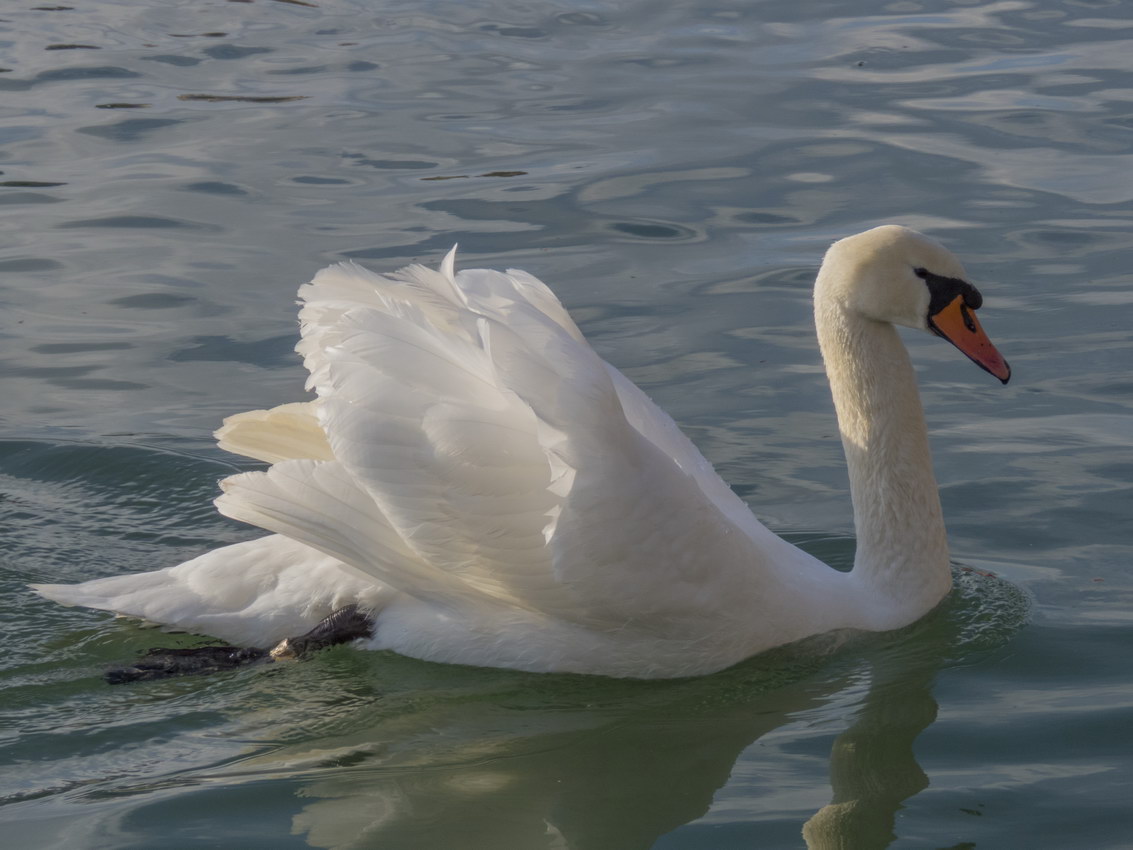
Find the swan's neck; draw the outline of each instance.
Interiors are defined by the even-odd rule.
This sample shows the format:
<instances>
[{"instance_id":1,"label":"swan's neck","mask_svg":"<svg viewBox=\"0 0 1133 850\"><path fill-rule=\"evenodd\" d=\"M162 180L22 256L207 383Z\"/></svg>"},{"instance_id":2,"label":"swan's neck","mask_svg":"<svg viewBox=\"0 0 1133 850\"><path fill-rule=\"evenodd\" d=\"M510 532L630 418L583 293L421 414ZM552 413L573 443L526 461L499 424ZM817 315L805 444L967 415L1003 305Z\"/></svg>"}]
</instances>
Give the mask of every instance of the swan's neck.
<instances>
[{"instance_id":1,"label":"swan's neck","mask_svg":"<svg viewBox=\"0 0 1133 850\"><path fill-rule=\"evenodd\" d=\"M939 603L951 586L948 550L937 486L933 473L925 423L912 365L895 328L847 310L840 300L816 295L816 324L846 454L855 521L857 545L853 575L862 592L864 629L896 628L916 620Z\"/></svg>"}]
</instances>

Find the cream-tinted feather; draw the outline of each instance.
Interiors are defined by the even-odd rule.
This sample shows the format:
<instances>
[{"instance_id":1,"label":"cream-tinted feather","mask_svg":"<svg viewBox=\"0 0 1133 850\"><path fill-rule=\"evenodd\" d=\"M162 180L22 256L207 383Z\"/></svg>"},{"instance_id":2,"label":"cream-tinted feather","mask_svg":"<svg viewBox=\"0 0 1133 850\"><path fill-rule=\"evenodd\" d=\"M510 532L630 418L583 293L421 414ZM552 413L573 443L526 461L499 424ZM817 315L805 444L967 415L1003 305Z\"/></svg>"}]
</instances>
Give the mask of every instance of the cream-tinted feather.
<instances>
[{"instance_id":1,"label":"cream-tinted feather","mask_svg":"<svg viewBox=\"0 0 1133 850\"><path fill-rule=\"evenodd\" d=\"M321 460L333 460L333 454L315 413L313 403L286 403L269 410L255 410L233 415L226 418L222 427L214 433L219 447L227 451L271 463L289 459L307 458Z\"/></svg>"}]
</instances>

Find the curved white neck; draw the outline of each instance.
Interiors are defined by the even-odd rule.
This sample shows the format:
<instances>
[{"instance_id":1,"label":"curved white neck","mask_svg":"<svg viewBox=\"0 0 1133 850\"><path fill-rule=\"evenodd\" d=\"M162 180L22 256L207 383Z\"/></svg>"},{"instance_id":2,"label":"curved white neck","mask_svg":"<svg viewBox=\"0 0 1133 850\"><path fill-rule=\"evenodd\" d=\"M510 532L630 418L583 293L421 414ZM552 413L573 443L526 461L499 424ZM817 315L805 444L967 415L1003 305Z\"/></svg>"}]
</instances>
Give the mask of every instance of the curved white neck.
<instances>
[{"instance_id":1,"label":"curved white neck","mask_svg":"<svg viewBox=\"0 0 1133 850\"><path fill-rule=\"evenodd\" d=\"M848 311L839 299L824 296L820 288L815 297L816 328L833 396L848 467L857 543L853 574L867 605L861 627L873 629L896 628L914 621L937 605L952 585L946 536L924 419L912 365L894 326Z\"/></svg>"}]
</instances>

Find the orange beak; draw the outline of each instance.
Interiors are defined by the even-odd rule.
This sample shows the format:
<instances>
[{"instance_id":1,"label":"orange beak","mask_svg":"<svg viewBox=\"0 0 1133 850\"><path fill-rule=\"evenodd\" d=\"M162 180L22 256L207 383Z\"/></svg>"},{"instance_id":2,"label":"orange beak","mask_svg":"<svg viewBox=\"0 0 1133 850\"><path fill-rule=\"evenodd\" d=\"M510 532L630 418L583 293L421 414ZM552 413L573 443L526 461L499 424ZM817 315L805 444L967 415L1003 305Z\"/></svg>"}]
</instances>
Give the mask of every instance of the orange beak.
<instances>
[{"instance_id":1,"label":"orange beak","mask_svg":"<svg viewBox=\"0 0 1133 850\"><path fill-rule=\"evenodd\" d=\"M974 311L967 306L962 295L957 295L954 299L936 313L928 316L928 325L930 330L949 341L979 366L1006 384L1011 376L1010 367L988 338L976 318Z\"/></svg>"}]
</instances>

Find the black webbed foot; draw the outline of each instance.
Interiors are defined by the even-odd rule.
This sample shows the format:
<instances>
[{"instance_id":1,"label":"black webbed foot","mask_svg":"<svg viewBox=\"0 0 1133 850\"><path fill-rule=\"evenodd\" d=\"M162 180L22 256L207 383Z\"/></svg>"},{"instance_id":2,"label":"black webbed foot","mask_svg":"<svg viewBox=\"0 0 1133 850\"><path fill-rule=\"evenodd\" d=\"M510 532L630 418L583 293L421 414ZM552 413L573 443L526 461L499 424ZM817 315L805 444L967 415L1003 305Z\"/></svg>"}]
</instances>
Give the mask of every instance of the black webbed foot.
<instances>
[{"instance_id":1,"label":"black webbed foot","mask_svg":"<svg viewBox=\"0 0 1133 850\"><path fill-rule=\"evenodd\" d=\"M374 624L372 616L362 613L355 604L337 610L303 635L284 639L270 651L254 647L212 646L176 649L156 648L149 650L143 658L131 665L108 670L104 676L109 684L119 684L180 676L213 673L257 663L270 663L277 660L301 658L321 649L372 635Z\"/></svg>"},{"instance_id":2,"label":"black webbed foot","mask_svg":"<svg viewBox=\"0 0 1133 850\"><path fill-rule=\"evenodd\" d=\"M231 669L253 663L270 661L268 652L264 649L235 647L226 645L189 648L152 648L143 657L132 665L109 669L104 676L109 684L118 684L188 675L212 673Z\"/></svg>"}]
</instances>

